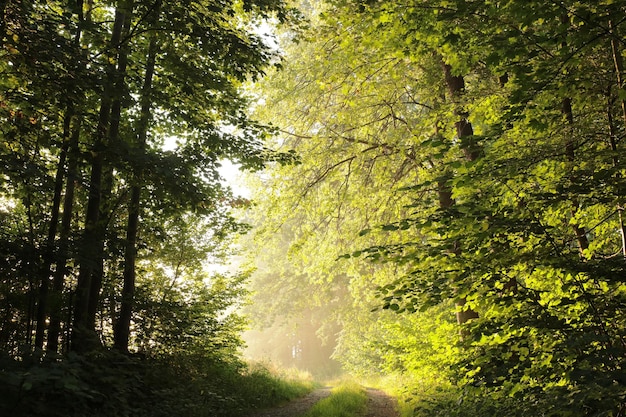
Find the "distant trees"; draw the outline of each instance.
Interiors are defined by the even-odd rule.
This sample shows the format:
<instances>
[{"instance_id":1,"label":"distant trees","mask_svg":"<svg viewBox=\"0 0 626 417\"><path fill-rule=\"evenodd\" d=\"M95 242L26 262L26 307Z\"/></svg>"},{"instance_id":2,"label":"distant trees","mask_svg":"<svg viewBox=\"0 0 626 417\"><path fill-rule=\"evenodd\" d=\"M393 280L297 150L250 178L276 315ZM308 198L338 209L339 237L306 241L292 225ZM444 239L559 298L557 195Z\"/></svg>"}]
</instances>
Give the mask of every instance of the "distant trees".
<instances>
[{"instance_id":1,"label":"distant trees","mask_svg":"<svg viewBox=\"0 0 626 417\"><path fill-rule=\"evenodd\" d=\"M623 123L623 19L626 3L619 1L579 2L485 1L449 0L396 2L330 2L313 11L314 29L309 42L292 50L284 73L276 75L277 88L267 87L267 117L281 127L280 144L301 154L301 165L271 171L262 179L275 195L264 207L270 214L268 233L296 220L288 250L292 267L312 290L341 284L349 290L343 314L332 318L344 324L337 351L353 365L362 346L372 346L371 357L412 372L430 360L417 351L428 351L454 369L451 378L480 393L517 399L521 405L536 404L549 415L575 413L618 415L624 404L623 358L626 327L622 313L624 281L623 164L619 151L626 127ZM347 314L364 314L378 303L382 308L404 314L440 314L445 307L458 313L463 333L445 348L438 340L451 341L418 318L397 316L397 327L385 312L372 316L384 318L380 326L345 326ZM382 328L395 328L398 336L410 334L406 323L419 323L425 331L421 344L403 345L393 336L376 346L363 342Z\"/></svg>"},{"instance_id":2,"label":"distant trees","mask_svg":"<svg viewBox=\"0 0 626 417\"><path fill-rule=\"evenodd\" d=\"M217 170L221 158L228 158L253 169L284 157L265 148L261 141L267 130L246 116L247 101L240 88L245 81L259 77L267 67L277 62L277 56L253 29L264 19L288 20L293 12L282 2L167 1L169 0L70 1L12 1L2 2L0 102L0 260L0 298L3 307L0 322L0 341L11 357L33 350L86 352L106 344L123 352L160 345L164 332L154 328L168 323L154 321L153 309L171 308L195 322L178 331L215 336L222 312L242 293L239 285L215 276L209 285L200 265L210 253L218 257L232 233L242 229L228 212L236 202L221 182ZM202 239L200 235L210 236L214 242L188 251L172 265L170 244L186 244L172 228L184 225L188 239ZM180 281L182 269L193 284ZM161 267L160 279L149 281ZM176 140L176 147L163 144ZM167 287L159 290L156 281Z\"/></svg>"}]
</instances>

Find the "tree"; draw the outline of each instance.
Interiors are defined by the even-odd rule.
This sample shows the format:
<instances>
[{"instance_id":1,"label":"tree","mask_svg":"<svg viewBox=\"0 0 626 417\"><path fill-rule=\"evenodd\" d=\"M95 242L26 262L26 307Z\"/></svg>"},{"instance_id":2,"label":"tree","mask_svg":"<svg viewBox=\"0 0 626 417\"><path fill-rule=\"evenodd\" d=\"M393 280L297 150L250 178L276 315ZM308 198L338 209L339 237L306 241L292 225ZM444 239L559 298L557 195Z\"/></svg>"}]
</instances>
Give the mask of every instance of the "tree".
<instances>
[{"instance_id":1,"label":"tree","mask_svg":"<svg viewBox=\"0 0 626 417\"><path fill-rule=\"evenodd\" d=\"M278 57L252 29L264 19L293 20L294 12L282 2L229 2L195 1L189 4L161 1L76 2L3 2L3 40L1 102L6 121L2 123L2 147L3 176L1 182L3 259L7 260L2 282L2 297L10 304L1 334L15 356L23 345L50 350L86 352L110 341L110 329L115 329L117 349L127 352L133 343L134 288L142 279L137 265L167 234L154 225L188 215L210 220L216 245L240 229L227 212L237 203L218 178L219 161L227 157L251 168L292 158L265 148L260 140L268 130L246 115L247 100L241 88L245 81L259 77ZM164 152L162 148L166 138L177 137L178 147Z\"/></svg>"},{"instance_id":2,"label":"tree","mask_svg":"<svg viewBox=\"0 0 626 417\"><path fill-rule=\"evenodd\" d=\"M363 266L357 261L337 261L338 257L361 250L367 241L373 244L389 243L384 234L373 231L378 225L410 211L411 199L395 190L409 185L425 172L428 162L414 142L414 134L426 140L436 123L440 95L419 96L412 84L427 86L440 79L441 93L444 88L440 61L433 59L418 68L377 37L360 36L359 32L335 21L336 14L330 12L320 32L308 36L317 41L298 43L283 68L262 90L263 101L258 113L278 126L280 146L297 151L300 157L298 165L276 167L255 186L258 192L254 197L259 207L253 223L259 225L257 240L250 245L264 248L262 254L255 252L259 271L253 276L255 299L252 315L262 321L283 320L288 324L279 330L292 328L312 303L321 323L319 333L340 348L337 358L359 355L353 351L364 348L362 327L347 325L361 315L375 322L379 317L368 312L377 305L373 295L377 286L387 284L404 268ZM418 132L413 126L422 123L429 125L429 131ZM349 10L341 17L348 19ZM361 239L354 238L362 230Z\"/></svg>"},{"instance_id":3,"label":"tree","mask_svg":"<svg viewBox=\"0 0 626 417\"><path fill-rule=\"evenodd\" d=\"M301 66L291 74L297 97L276 95L286 104L273 118L284 133L281 143L301 153L302 166L273 171L265 184L274 184L285 209L269 204L280 225L295 217L304 222L292 243L292 252L301 254L300 270L325 272L340 268L335 260L342 250L349 255L355 282L371 279L370 269L355 262L364 258L376 262L371 268L397 266L396 276L385 276L379 282L382 308L416 315L445 305L454 298L479 315L467 323L454 358L457 382L480 387L479 394L506 395L558 415L581 409L617 414L623 405L623 385L618 374L624 347L621 307L623 256L621 208L622 168L616 154L623 129L614 122L623 115L615 84L620 85L620 38L615 18L625 8L623 3L441 1L390 2L331 2L322 19L333 28L316 31L310 60L297 54ZM366 153L380 148L388 151L376 157L377 165L399 148L410 155L411 173L401 182L361 170L358 143ZM368 90L366 85L395 74L386 68L366 77L352 62L369 62L372 54L402 67L399 89ZM366 129L385 119L369 117L367 110L385 107L395 122L373 135ZM405 91L404 107L387 98L377 108L370 100L382 91ZM351 197L356 177L369 180L360 193L380 202L371 205ZM407 165L398 162L387 166L387 174ZM281 88L291 86L282 79Z\"/></svg>"}]
</instances>

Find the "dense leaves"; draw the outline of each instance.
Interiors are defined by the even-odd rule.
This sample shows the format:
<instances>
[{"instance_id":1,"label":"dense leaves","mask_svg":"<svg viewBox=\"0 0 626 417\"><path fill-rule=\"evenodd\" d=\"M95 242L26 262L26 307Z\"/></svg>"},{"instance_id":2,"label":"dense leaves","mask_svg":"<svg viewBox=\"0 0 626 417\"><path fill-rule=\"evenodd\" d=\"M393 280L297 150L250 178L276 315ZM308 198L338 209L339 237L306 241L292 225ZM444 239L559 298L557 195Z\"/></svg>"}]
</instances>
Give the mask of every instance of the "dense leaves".
<instances>
[{"instance_id":1,"label":"dense leaves","mask_svg":"<svg viewBox=\"0 0 626 417\"><path fill-rule=\"evenodd\" d=\"M277 14L283 22L294 13L283 4L212 2L157 2L9 2L3 5L3 37L1 109L2 115L2 201L3 297L11 306L1 332L10 352L17 354L19 345L43 348L49 316L59 320L48 344L56 351L59 335L66 347L73 329L74 349L86 349L86 338L101 338L110 327L131 319L129 315L115 316L132 304L136 278L140 286L144 275L134 273L149 255L151 265L171 265L168 245L186 244L177 227L184 223L186 237L213 239L213 244L199 244L176 261L178 267L191 267L198 276L209 255L220 258L231 234L244 229L228 213L236 201L222 183L218 171L221 159L228 158L255 169L269 160L282 160L284 156L266 149L261 140L268 130L245 115L246 99L241 89L243 81L260 76L277 58L275 53L252 29L261 21ZM221 293L230 283L214 290L197 276L197 291ZM233 292L227 294L211 314L229 308ZM21 334L13 334L12 323L20 323ZM33 342L30 332L35 328L37 335ZM128 340L117 347L128 349ZM106 290L106 305L100 295ZM123 274L124 290L118 280ZM97 337L95 323L100 323Z\"/></svg>"},{"instance_id":2,"label":"dense leaves","mask_svg":"<svg viewBox=\"0 0 626 417\"><path fill-rule=\"evenodd\" d=\"M16 362L3 357L0 362L4 371L0 376L0 411L4 414L18 417L51 416L112 416L209 416L232 417L248 415L256 410L287 401L310 391L312 383L283 375L279 377L266 368L258 366L248 367L240 361L229 362L212 360L205 355L186 354L153 359L130 358L115 352L101 353L82 356L71 353L64 361Z\"/></svg>"},{"instance_id":3,"label":"dense leaves","mask_svg":"<svg viewBox=\"0 0 626 417\"><path fill-rule=\"evenodd\" d=\"M433 367L451 383L464 388L461 402L445 404L441 410L476 405L476 412L528 415L537 407L545 415L621 415L626 389L622 376L626 326L623 320L625 254L623 212L624 187L623 142L625 115L623 105L623 2L427 1L398 2L331 1L311 9L312 25L309 41L292 49L285 70L268 87L266 117L281 128L280 144L301 154L301 165L270 171L262 181L274 196L264 203L265 236L282 229L280 253L292 255L284 282L297 279L299 287L289 295L330 294L319 303L333 308L327 319L341 326L335 355L352 368L373 371L384 365L408 375ZM503 407L489 412L478 404L488 397ZM331 302L339 293L345 303L340 309ZM442 327L446 333L433 329L435 316ZM450 326L456 312L459 327ZM383 308L367 317L367 309Z\"/></svg>"},{"instance_id":4,"label":"dense leaves","mask_svg":"<svg viewBox=\"0 0 626 417\"><path fill-rule=\"evenodd\" d=\"M296 12L281 1L90 1L6 1L0 5L0 319L2 413L26 415L92 415L89 410L100 409L103 415L216 415L220 401L233 402L225 413L243 406L214 385L208 388L206 374L223 365L223 378L241 378L246 368L236 360L244 320L234 312L244 298L246 273L215 273L215 265L227 262L233 236L247 229L230 214L241 202L224 183L218 169L225 158L254 170L269 162L291 161L294 155L269 150L262 141L271 130L247 116L248 101L242 86L279 62L280 56L256 30L264 22L295 23ZM212 407L184 403L173 394L163 396L173 403L155 411L149 391L155 387L189 399L205 391ZM152 370L164 377L183 369L170 385L147 381ZM184 378L191 379L179 388L191 392L184 397L175 385ZM136 354L150 364L119 355Z\"/></svg>"}]
</instances>

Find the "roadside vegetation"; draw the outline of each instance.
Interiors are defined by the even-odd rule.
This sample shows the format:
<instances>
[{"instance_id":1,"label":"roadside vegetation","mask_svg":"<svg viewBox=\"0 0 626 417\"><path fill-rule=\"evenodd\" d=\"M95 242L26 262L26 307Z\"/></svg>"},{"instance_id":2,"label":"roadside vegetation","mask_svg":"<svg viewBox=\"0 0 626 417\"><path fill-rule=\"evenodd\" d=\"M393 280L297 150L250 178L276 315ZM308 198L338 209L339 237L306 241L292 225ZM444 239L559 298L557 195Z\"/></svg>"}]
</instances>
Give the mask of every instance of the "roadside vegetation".
<instances>
[{"instance_id":1,"label":"roadside vegetation","mask_svg":"<svg viewBox=\"0 0 626 417\"><path fill-rule=\"evenodd\" d=\"M261 331L249 350L324 377L343 370L357 376L386 375L406 417L469 416L621 417L626 413L626 103L626 0L232 0L0 0L0 414L23 417L233 416L287 401L311 388L310 382L283 382L281 375L241 360L242 334L250 325ZM223 161L230 161L250 174L249 197L237 196L223 177ZM342 404L360 404L358 392L340 389L332 396Z\"/></svg>"},{"instance_id":2,"label":"roadside vegetation","mask_svg":"<svg viewBox=\"0 0 626 417\"><path fill-rule=\"evenodd\" d=\"M277 134L266 143L297 153L300 164L270 167L263 175L252 178L256 239L250 249L258 269L253 278L256 318L259 323L283 321L283 329L302 329L322 337L343 369L358 375L399 375L397 389L409 416L623 416L626 409L626 314L626 222L624 215L626 192L626 88L624 62L626 1L445 0L309 1L302 9L311 24L295 44L289 30L282 39L286 57L281 71L271 73L258 84L262 105L257 106L258 117L277 126ZM316 360L299 334L292 342L300 362Z\"/></svg>"},{"instance_id":3,"label":"roadside vegetation","mask_svg":"<svg viewBox=\"0 0 626 417\"><path fill-rule=\"evenodd\" d=\"M354 382L343 382L333 388L330 396L321 400L314 405L303 417L354 417L361 416L366 409L367 395L364 387Z\"/></svg>"},{"instance_id":4,"label":"roadside vegetation","mask_svg":"<svg viewBox=\"0 0 626 417\"><path fill-rule=\"evenodd\" d=\"M199 356L171 356L158 359L141 359L113 353L101 353L96 355L71 355L64 361L25 361L20 363L5 360L0 364L2 371L0 375L0 415L19 417L126 416L234 417L247 415L253 410L275 406L304 395L316 386L305 374L274 370L259 364L246 364L237 360L228 360Z\"/></svg>"}]
</instances>

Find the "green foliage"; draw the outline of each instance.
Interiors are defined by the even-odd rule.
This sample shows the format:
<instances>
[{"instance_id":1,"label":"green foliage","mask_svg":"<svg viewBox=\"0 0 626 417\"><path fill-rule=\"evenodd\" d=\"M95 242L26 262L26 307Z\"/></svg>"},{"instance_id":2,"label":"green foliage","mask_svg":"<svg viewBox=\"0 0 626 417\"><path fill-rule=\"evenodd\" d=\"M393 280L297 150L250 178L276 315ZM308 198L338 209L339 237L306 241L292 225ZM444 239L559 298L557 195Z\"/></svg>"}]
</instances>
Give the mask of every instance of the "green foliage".
<instances>
[{"instance_id":1,"label":"green foliage","mask_svg":"<svg viewBox=\"0 0 626 417\"><path fill-rule=\"evenodd\" d=\"M180 289L170 289L168 295L162 298L158 297L158 289L142 286L138 289L135 321L138 326L134 341L138 350L149 355L172 354L176 352L204 352L228 356L236 352L241 345L240 334L245 324L242 318L230 310L241 302L243 281L247 277L241 276L230 277L215 275L210 278L211 283L207 285L201 282L185 282L184 287Z\"/></svg>"},{"instance_id":2,"label":"green foliage","mask_svg":"<svg viewBox=\"0 0 626 417\"><path fill-rule=\"evenodd\" d=\"M369 372L391 371L420 377L442 371L447 383L431 383L444 391L432 394L432 407L421 410L446 415L620 415L624 407L625 384L622 375L626 328L623 317L625 271L622 210L624 195L622 77L624 1L605 2L443 1L375 2L333 1L315 6L309 42L290 51L292 57L270 87L265 117L280 126L280 143L301 153L301 165L273 170L262 179L267 194L260 200L270 242L273 231L280 230L280 251L293 257L282 268L292 273L275 275L299 290L289 294L297 300L313 292L344 303L327 319L341 324L335 355L351 370ZM461 135L459 125L471 123L473 135ZM476 317L467 322L461 317L469 311ZM461 327L454 325L453 313L459 314ZM415 407L426 407L416 396Z\"/></svg>"},{"instance_id":3,"label":"green foliage","mask_svg":"<svg viewBox=\"0 0 626 417\"><path fill-rule=\"evenodd\" d=\"M43 362L18 362L3 355L0 377L0 411L3 415L24 416L164 416L176 415L188 417L211 416L240 416L252 409L272 406L302 395L312 389L311 381L287 379L257 365L249 367L233 357L213 357L204 353L200 355L182 355L163 357L158 360L124 356L113 353L100 353L96 355L84 356L71 355L67 358L50 359Z\"/></svg>"},{"instance_id":4,"label":"green foliage","mask_svg":"<svg viewBox=\"0 0 626 417\"><path fill-rule=\"evenodd\" d=\"M101 355L87 358L74 355L70 355L66 360L48 359L41 364L37 359L20 363L3 355L2 374L2 411L8 415L25 416L34 416L41 415L52 416L71 415L78 416L87 414L91 410L100 409L104 415L128 415L133 401L142 402L146 401L148 395L147 391L141 389L141 368L139 362L121 356Z\"/></svg>"},{"instance_id":5,"label":"green foliage","mask_svg":"<svg viewBox=\"0 0 626 417\"><path fill-rule=\"evenodd\" d=\"M405 381L407 391L399 394L401 398L401 416L406 417L426 417L430 416L453 417L491 415L524 416L530 413L544 415L542 409L531 403L521 404L510 397L500 395L488 396L484 392L478 393L470 388L462 391L458 387L442 385L437 385L435 381L423 381L418 385L413 382Z\"/></svg>"},{"instance_id":6,"label":"green foliage","mask_svg":"<svg viewBox=\"0 0 626 417\"><path fill-rule=\"evenodd\" d=\"M204 349L235 350L243 320L223 313L241 299L243 276L211 278L203 271L209 262L225 262L230 236L246 229L229 212L242 202L234 197L219 174L220 160L229 159L255 170L270 162L282 163L293 160L293 154L272 151L261 140L272 130L247 115L248 99L242 88L246 81L257 79L279 61L279 55L253 28L275 18L286 25L298 21L297 13L284 2L144 1L5 2L0 5L1 22L0 87L0 236L1 258L0 300L7 308L0 318L0 340L12 354L21 355L24 347L67 352L68 348L80 349L81 335L108 348L113 335L134 319L130 350L151 346L153 351L187 349L194 337L203 334ZM169 289L169 268L185 271ZM187 254L175 259L173 246ZM139 287L136 307L134 298L136 283ZM127 351L126 341L116 347Z\"/></svg>"},{"instance_id":7,"label":"green foliage","mask_svg":"<svg viewBox=\"0 0 626 417\"><path fill-rule=\"evenodd\" d=\"M238 392L247 408L254 409L259 409L271 407L284 403L302 396L309 392L313 389L319 386L311 380L310 376L300 373L295 373L283 370L277 370L260 363L253 363L242 373L243 377L238 381L234 381L232 389L234 392Z\"/></svg>"}]
</instances>

